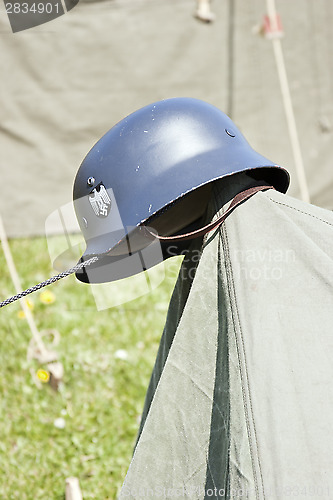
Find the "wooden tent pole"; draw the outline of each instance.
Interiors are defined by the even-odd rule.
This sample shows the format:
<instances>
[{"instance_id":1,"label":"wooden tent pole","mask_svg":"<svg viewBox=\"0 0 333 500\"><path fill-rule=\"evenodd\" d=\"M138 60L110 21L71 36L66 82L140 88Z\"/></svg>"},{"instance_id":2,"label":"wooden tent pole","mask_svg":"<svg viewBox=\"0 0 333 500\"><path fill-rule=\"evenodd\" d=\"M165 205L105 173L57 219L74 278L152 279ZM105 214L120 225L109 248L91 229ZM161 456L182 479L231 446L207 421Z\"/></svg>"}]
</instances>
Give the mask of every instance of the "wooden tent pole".
<instances>
[{"instance_id":1,"label":"wooden tent pole","mask_svg":"<svg viewBox=\"0 0 333 500\"><path fill-rule=\"evenodd\" d=\"M30 329L35 344L32 357L36 358L41 363L46 364L50 377L49 381L52 388L57 390L63 378L63 365L58 359L57 353L46 348L43 342L41 333L38 330L33 315L28 306L27 299L23 297L18 300L20 300L20 304ZM22 289L20 280L10 249L5 229L2 218L0 213L0 239L7 264L13 284L17 293L20 293ZM35 383L37 378L33 376ZM29 347L28 352L28 359L29 355Z\"/></svg>"},{"instance_id":2,"label":"wooden tent pole","mask_svg":"<svg viewBox=\"0 0 333 500\"><path fill-rule=\"evenodd\" d=\"M16 293L20 293L22 289L21 284L14 262L10 249L2 218L0 214L0 238L7 265L9 270L10 275L16 291ZM28 306L26 297L20 299L20 304L31 331L33 337L37 347L42 357L47 357L48 352L42 340L36 325L32 314Z\"/></svg>"},{"instance_id":3,"label":"wooden tent pole","mask_svg":"<svg viewBox=\"0 0 333 500\"><path fill-rule=\"evenodd\" d=\"M289 133L294 159L302 200L306 202L310 203L310 196L306 178L304 165L295 118L292 102L282 46L279 34L282 31L278 25L278 18L276 10L275 0L266 0L267 10L271 28L269 37L272 41L275 58L279 79L285 112Z\"/></svg>"}]
</instances>

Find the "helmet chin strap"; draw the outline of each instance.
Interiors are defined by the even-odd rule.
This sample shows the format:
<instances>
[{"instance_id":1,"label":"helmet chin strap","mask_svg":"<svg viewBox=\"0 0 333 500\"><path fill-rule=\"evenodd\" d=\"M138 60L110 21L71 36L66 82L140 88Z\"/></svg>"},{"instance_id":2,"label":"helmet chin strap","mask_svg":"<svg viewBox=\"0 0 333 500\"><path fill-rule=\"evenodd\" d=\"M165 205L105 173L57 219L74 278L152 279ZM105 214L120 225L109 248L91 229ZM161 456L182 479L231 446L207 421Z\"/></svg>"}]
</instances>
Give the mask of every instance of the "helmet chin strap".
<instances>
[{"instance_id":1,"label":"helmet chin strap","mask_svg":"<svg viewBox=\"0 0 333 500\"><path fill-rule=\"evenodd\" d=\"M234 197L228 209L220 216L212 222L199 229L181 235L171 236L160 236L150 231L148 227L144 226L145 230L149 233L150 237L159 239L160 241L173 242L189 240L200 237L220 226L232 212L235 208L258 192L270 189L276 189L272 186L266 185L258 185L240 192ZM0 308L1 308L26 296L42 288L70 275L96 262L104 256L102 255L98 256L96 255L85 261L79 263L68 270L60 273L13 296L1 302L0 303Z\"/></svg>"},{"instance_id":2,"label":"helmet chin strap","mask_svg":"<svg viewBox=\"0 0 333 500\"><path fill-rule=\"evenodd\" d=\"M147 226L144 226L146 231L153 237L158 239L163 242L176 242L194 239L203 236L208 232L213 230L220 226L233 211L235 208L258 192L263 191L270 189L276 189L272 186L268 185L258 185L240 192L234 197L230 205L226 211L220 216L216 219L210 223L201 228L195 230L184 234L172 236L161 236L157 235L150 230Z\"/></svg>"}]
</instances>

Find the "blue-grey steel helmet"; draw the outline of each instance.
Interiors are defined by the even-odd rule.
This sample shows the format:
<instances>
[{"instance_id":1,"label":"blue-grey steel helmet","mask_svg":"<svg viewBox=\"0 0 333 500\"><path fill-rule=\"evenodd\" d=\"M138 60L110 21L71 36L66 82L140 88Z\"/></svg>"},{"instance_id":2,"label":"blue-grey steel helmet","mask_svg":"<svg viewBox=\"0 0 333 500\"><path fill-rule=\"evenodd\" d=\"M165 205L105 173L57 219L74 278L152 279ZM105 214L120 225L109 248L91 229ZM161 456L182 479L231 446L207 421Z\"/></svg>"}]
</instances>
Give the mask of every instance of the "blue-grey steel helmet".
<instances>
[{"instance_id":1,"label":"blue-grey steel helmet","mask_svg":"<svg viewBox=\"0 0 333 500\"><path fill-rule=\"evenodd\" d=\"M125 118L108 131L93 147L82 162L75 178L73 196L78 221L87 245L82 258L84 260L94 255L108 254L109 264L100 268L98 263L89 267L89 275L84 272L76 275L80 281L99 282L112 281L135 273L130 270L122 269L120 263L124 256L142 250L150 242L139 229L148 224L161 234L168 235L175 234L196 221L204 212L208 202L210 185L213 181L242 172L254 172L260 169L262 178L281 192L286 192L289 184L289 175L286 170L254 151L229 117L211 104L192 98L173 98L160 101L144 107ZM169 255L164 247L163 254L165 258Z\"/></svg>"}]
</instances>

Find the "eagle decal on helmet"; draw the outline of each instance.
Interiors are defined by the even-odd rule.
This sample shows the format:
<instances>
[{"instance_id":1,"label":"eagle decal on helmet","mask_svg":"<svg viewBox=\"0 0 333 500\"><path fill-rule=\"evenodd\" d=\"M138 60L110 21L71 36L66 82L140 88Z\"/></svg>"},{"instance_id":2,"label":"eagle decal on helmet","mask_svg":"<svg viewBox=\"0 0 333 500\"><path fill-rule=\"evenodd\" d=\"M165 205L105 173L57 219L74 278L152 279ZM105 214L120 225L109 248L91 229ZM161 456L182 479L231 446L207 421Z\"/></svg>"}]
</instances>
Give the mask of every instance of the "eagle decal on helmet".
<instances>
[{"instance_id":1,"label":"eagle decal on helmet","mask_svg":"<svg viewBox=\"0 0 333 500\"><path fill-rule=\"evenodd\" d=\"M111 205L111 200L105 187L103 183L99 183L92 191L89 195L89 201L96 216L101 217L107 217L110 211Z\"/></svg>"}]
</instances>

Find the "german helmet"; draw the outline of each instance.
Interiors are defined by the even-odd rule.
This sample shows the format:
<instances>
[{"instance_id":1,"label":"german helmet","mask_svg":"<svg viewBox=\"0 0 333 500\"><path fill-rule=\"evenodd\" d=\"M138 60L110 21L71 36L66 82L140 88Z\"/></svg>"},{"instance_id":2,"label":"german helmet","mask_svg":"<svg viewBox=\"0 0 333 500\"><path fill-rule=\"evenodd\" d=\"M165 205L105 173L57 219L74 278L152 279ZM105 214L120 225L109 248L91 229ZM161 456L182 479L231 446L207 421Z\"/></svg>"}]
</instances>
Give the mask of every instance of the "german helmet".
<instances>
[{"instance_id":1,"label":"german helmet","mask_svg":"<svg viewBox=\"0 0 333 500\"><path fill-rule=\"evenodd\" d=\"M253 173L260 168L262 178L279 191L286 192L289 184L289 175L286 170L254 151L229 117L212 105L200 100L191 98L173 98L156 102L134 112L115 125L92 147L79 168L74 183L73 198L77 219L86 242L86 248L81 259L82 263L94 256L104 257L75 275L80 281L94 283L112 281L132 275L161 261L169 256L167 246L152 237L154 231L160 235L176 235L196 225L205 212L210 196L210 188L213 181L242 172ZM148 226L153 230L149 232L142 230Z\"/></svg>"}]
</instances>

